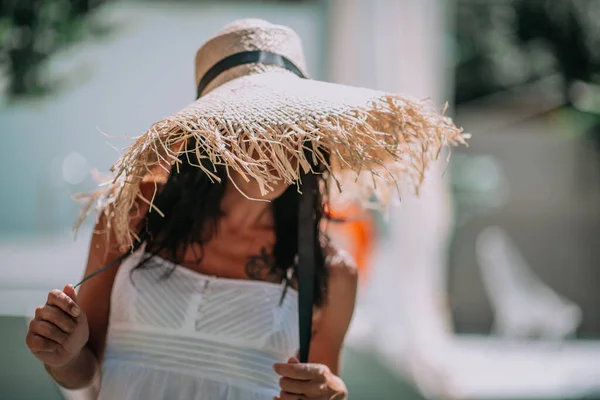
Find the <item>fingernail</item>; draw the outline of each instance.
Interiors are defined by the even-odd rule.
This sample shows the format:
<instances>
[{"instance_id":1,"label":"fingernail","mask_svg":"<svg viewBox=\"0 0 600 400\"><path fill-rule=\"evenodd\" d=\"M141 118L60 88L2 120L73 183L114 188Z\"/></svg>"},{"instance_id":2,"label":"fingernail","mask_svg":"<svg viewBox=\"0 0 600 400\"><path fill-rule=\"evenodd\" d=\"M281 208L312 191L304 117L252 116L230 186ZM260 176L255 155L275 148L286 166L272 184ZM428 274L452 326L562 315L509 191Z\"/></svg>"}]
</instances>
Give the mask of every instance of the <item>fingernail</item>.
<instances>
[{"instance_id":1,"label":"fingernail","mask_svg":"<svg viewBox=\"0 0 600 400\"><path fill-rule=\"evenodd\" d=\"M71 310L73 315L76 317L80 315L80 309L77 307L73 307Z\"/></svg>"}]
</instances>

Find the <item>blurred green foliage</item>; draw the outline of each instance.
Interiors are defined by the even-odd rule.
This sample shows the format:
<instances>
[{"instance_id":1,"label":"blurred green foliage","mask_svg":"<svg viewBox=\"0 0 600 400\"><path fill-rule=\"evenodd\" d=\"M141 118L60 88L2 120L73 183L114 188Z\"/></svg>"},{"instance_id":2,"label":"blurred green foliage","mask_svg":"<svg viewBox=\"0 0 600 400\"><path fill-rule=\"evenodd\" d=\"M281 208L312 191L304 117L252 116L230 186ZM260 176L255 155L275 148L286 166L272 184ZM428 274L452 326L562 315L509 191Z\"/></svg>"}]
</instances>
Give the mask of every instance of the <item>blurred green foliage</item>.
<instances>
[{"instance_id":1,"label":"blurred green foliage","mask_svg":"<svg viewBox=\"0 0 600 400\"><path fill-rule=\"evenodd\" d=\"M9 99L18 99L23 97L38 96L50 93L60 86L61 82L48 75L47 63L56 54L72 45L93 37L106 34L111 28L92 18L97 9L110 0L0 0L0 73L8 80L5 91ZM184 0L189 2L200 3L216 2L214 0ZM297 3L310 0L277 0L277 2ZM157 2L165 2L168 0L153 0ZM265 1L251 0L257 3Z\"/></svg>"},{"instance_id":2,"label":"blurred green foliage","mask_svg":"<svg viewBox=\"0 0 600 400\"><path fill-rule=\"evenodd\" d=\"M466 102L480 97L556 74L562 75L565 80L565 96L568 103L568 85L575 80L600 82L600 12L600 0L504 0L500 1L456 0L455 30L454 35L456 46L456 103Z\"/></svg>"},{"instance_id":3,"label":"blurred green foliage","mask_svg":"<svg viewBox=\"0 0 600 400\"><path fill-rule=\"evenodd\" d=\"M46 72L47 61L53 56L69 46L93 36L106 33L106 27L88 17L107 0L0 0L0 69L7 80L6 93L10 99L26 96L46 94L54 89L55 84Z\"/></svg>"},{"instance_id":4,"label":"blurred green foliage","mask_svg":"<svg viewBox=\"0 0 600 400\"><path fill-rule=\"evenodd\" d=\"M583 130L581 124L573 123L565 128L565 135L590 140L593 146L600 152L600 0L504 0L500 1L466 0L456 0L456 7L454 39L456 44L455 101L457 105L558 74L562 79L562 87L559 94L563 100L561 107L564 115L570 115L569 121L577 121L585 118L587 125Z\"/></svg>"}]
</instances>

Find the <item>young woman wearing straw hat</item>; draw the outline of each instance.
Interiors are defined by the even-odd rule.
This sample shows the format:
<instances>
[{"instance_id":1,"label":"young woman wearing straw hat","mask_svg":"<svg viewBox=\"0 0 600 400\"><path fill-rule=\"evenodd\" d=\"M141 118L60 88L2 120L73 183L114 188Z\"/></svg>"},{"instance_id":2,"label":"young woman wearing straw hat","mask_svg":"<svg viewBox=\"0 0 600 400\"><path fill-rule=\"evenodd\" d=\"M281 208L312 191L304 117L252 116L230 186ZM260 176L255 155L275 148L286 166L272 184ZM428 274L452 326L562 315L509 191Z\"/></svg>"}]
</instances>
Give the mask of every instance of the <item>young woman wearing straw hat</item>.
<instances>
[{"instance_id":1,"label":"young woman wearing straw hat","mask_svg":"<svg viewBox=\"0 0 600 400\"><path fill-rule=\"evenodd\" d=\"M27 344L57 382L67 388L84 387L101 373L100 399L344 399L348 391L339 376L341 347L354 309L358 274L351 260L327 241L325 209L334 201L390 202L401 186L418 188L429 161L437 157L443 145L462 143L464 136L448 119L407 98L375 91L308 80L299 37L290 29L260 20L241 20L227 26L198 50L196 60L197 102L155 124L131 146L113 168L114 179L89 196L87 213L95 208L101 212L91 244L86 274L90 277L76 294L72 285L50 292L47 303L37 309L28 333Z\"/></svg>"}]
</instances>

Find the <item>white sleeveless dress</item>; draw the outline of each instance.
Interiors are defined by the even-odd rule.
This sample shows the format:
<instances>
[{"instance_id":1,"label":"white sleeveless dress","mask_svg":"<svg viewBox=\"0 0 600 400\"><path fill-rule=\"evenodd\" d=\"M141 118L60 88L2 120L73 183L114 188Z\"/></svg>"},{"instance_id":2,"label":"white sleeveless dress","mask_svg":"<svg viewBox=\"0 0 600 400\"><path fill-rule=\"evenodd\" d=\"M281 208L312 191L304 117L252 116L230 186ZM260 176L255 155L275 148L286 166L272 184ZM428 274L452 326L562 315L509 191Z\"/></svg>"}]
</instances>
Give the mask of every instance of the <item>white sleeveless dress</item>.
<instances>
[{"instance_id":1,"label":"white sleeveless dress","mask_svg":"<svg viewBox=\"0 0 600 400\"><path fill-rule=\"evenodd\" d=\"M286 361L298 350L297 292L289 287L280 306L280 301L284 285L265 282L211 277L177 266L167 278L163 275L175 265L169 261L156 257L148 261L149 268L134 271L130 280L130 272L144 254L140 251L124 261L118 270L111 297L111 308L99 400L155 399L250 400L271 399L279 393L278 377L272 370L273 363Z\"/></svg>"}]
</instances>

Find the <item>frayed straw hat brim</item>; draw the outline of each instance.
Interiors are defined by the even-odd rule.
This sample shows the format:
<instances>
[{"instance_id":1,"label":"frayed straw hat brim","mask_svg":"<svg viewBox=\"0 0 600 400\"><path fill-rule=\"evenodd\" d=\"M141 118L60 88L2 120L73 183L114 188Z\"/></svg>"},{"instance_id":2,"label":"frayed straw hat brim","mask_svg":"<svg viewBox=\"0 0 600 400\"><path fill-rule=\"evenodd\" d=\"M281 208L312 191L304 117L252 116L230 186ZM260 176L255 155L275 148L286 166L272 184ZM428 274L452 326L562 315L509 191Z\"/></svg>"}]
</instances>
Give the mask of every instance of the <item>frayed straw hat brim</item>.
<instances>
[{"instance_id":1,"label":"frayed straw hat brim","mask_svg":"<svg viewBox=\"0 0 600 400\"><path fill-rule=\"evenodd\" d=\"M110 215L114 232L121 245L132 245L135 236L128 226L129 213L139 195L139 183L159 166L168 172L170 166L176 163L182 152L190 150L178 144L193 138L198 146L193 152L217 165L224 165L248 179L255 179L265 194L274 182L296 183L303 172L311 171L317 164L326 168L336 192L342 194L345 201L356 201L368 206L375 199L380 204L387 204L397 197L399 187L418 190L430 162L438 158L442 149L448 145L464 144L467 137L441 110L436 110L427 102L373 90L298 78L287 71L274 70L240 77L224 83L179 112L156 123L131 146L113 168L114 178L97 191L86 196L88 203L84 214L97 207ZM198 165L208 176L218 179L213 171Z\"/></svg>"}]
</instances>

